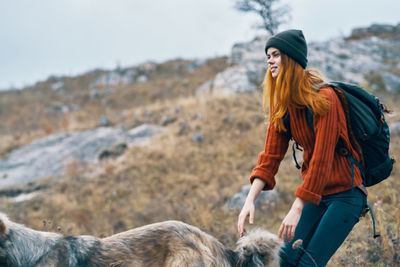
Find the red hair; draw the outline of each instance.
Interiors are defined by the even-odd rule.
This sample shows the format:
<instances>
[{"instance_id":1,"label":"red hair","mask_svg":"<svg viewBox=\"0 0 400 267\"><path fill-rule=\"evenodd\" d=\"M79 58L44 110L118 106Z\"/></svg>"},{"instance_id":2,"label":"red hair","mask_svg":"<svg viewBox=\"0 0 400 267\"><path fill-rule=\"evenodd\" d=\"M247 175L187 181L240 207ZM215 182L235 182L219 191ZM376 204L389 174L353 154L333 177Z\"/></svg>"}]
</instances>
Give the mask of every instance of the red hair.
<instances>
[{"instance_id":1,"label":"red hair","mask_svg":"<svg viewBox=\"0 0 400 267\"><path fill-rule=\"evenodd\" d=\"M267 70L263 84L263 105L264 113L267 114L267 103L269 106L269 118L271 123L280 131L286 131L283 121L283 118L287 111L289 106L292 106L300 108L305 107L312 109L314 114L323 115L327 113L329 109L329 104L324 95L318 94L317 90L322 87L325 82L322 74L316 70L306 70L303 68L296 62L285 54L281 52L281 70L279 74L276 78L273 78L270 69Z\"/></svg>"}]
</instances>

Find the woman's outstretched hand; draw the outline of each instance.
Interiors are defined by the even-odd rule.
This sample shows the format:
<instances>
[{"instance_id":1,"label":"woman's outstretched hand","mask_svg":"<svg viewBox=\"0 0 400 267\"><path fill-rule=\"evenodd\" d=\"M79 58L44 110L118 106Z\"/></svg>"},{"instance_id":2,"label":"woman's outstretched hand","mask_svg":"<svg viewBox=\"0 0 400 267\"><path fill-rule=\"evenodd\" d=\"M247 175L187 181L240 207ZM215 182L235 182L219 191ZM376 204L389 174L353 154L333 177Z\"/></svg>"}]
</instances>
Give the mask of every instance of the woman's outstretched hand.
<instances>
[{"instance_id":1,"label":"woman's outstretched hand","mask_svg":"<svg viewBox=\"0 0 400 267\"><path fill-rule=\"evenodd\" d=\"M265 186L265 182L259 178L255 178L253 182L247 197L244 205L243 206L238 218L238 232L241 238L246 231L244 227L246 219L249 215L249 223L252 224L254 223L255 207L254 203L259 194Z\"/></svg>"},{"instance_id":2,"label":"woman's outstretched hand","mask_svg":"<svg viewBox=\"0 0 400 267\"><path fill-rule=\"evenodd\" d=\"M254 223L255 207L254 203L251 201L246 200L246 201L239 215L238 220L238 232L241 238L246 231L244 227L246 219L249 215L249 223L252 224Z\"/></svg>"}]
</instances>

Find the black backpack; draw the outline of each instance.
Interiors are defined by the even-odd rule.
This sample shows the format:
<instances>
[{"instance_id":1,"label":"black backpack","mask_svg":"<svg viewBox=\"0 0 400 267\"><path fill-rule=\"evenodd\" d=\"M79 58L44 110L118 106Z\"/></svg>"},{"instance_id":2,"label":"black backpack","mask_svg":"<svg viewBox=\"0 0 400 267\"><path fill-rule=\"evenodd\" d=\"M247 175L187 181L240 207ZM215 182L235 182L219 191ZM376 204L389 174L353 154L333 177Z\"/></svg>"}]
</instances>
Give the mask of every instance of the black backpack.
<instances>
[{"instance_id":1,"label":"black backpack","mask_svg":"<svg viewBox=\"0 0 400 267\"><path fill-rule=\"evenodd\" d=\"M376 184L387 178L390 174L393 167L394 161L389 154L390 134L388 125L385 120L384 116L384 112L388 112L380 102L378 98L357 85L341 82L332 82L326 85L333 88L341 102L346 116L350 140L352 145L360 153L361 162L356 161L348 151L340 139L335 150L340 154L347 157L350 161L353 170L353 163L357 165L360 169L363 177L363 184L368 187ZM291 138L289 111L284 118L284 123L287 130L288 137ZM312 110L307 109L307 121L310 128L314 131ZM295 157L294 145L298 147L297 143L293 143L293 150L294 159L298 168L300 168Z\"/></svg>"}]
</instances>

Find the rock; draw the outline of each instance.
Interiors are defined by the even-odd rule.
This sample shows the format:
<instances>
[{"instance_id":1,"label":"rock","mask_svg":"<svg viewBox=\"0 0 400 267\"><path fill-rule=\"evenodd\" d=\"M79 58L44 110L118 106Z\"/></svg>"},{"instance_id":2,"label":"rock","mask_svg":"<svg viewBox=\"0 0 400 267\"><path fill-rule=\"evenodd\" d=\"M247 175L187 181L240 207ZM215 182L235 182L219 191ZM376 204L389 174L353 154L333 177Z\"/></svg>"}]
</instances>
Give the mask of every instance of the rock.
<instances>
[{"instance_id":1,"label":"rock","mask_svg":"<svg viewBox=\"0 0 400 267\"><path fill-rule=\"evenodd\" d=\"M223 120L223 123L229 123L233 121L233 119L232 115L228 115L227 117L223 118L222 122Z\"/></svg>"},{"instance_id":2,"label":"rock","mask_svg":"<svg viewBox=\"0 0 400 267\"><path fill-rule=\"evenodd\" d=\"M50 106L46 107L46 111L47 113L56 114L64 114L70 111L77 110L80 108L77 105L73 104L67 104L59 103L61 104L57 104Z\"/></svg>"},{"instance_id":3,"label":"rock","mask_svg":"<svg viewBox=\"0 0 400 267\"><path fill-rule=\"evenodd\" d=\"M143 74L137 77L137 82L144 83L148 81L148 77L145 75Z\"/></svg>"},{"instance_id":4,"label":"rock","mask_svg":"<svg viewBox=\"0 0 400 267\"><path fill-rule=\"evenodd\" d=\"M167 126L167 125L176 121L176 117L165 116L162 120L162 126Z\"/></svg>"},{"instance_id":5,"label":"rock","mask_svg":"<svg viewBox=\"0 0 400 267\"><path fill-rule=\"evenodd\" d=\"M253 92L257 87L252 83L251 83L247 74L247 70L243 67L239 66L235 66L229 68L222 72L217 74L213 82L212 86L212 90L213 94L220 95L231 95L237 93L244 93Z\"/></svg>"},{"instance_id":6,"label":"rock","mask_svg":"<svg viewBox=\"0 0 400 267\"><path fill-rule=\"evenodd\" d=\"M121 130L108 127L102 127L82 132L61 133L55 134L39 140L21 148L11 151L6 157L0 160L0 188L15 185L24 184L42 178L61 175L65 174L69 162L78 162L83 165L90 164L95 164L101 151L114 148L118 144L127 144L128 146L147 145L151 139L160 133L163 129L159 126L148 124L144 124L125 132Z\"/></svg>"},{"instance_id":7,"label":"rock","mask_svg":"<svg viewBox=\"0 0 400 267\"><path fill-rule=\"evenodd\" d=\"M111 88L107 88L105 92L105 95L110 95L114 93L114 90Z\"/></svg>"},{"instance_id":8,"label":"rock","mask_svg":"<svg viewBox=\"0 0 400 267\"><path fill-rule=\"evenodd\" d=\"M266 69L264 48L267 38L268 37L258 37L248 43L238 43L233 46L231 53L230 61L233 66L228 68L222 72L217 74L214 79L204 83L196 89L196 96L203 96L210 93L221 95L230 95L238 93L247 93L254 92L259 84L263 81Z\"/></svg>"},{"instance_id":9,"label":"rock","mask_svg":"<svg viewBox=\"0 0 400 267\"><path fill-rule=\"evenodd\" d=\"M115 158L123 154L126 149L127 149L128 145L125 143L120 143L108 149L105 149L101 151L98 157L99 160L102 160L108 158Z\"/></svg>"},{"instance_id":10,"label":"rock","mask_svg":"<svg viewBox=\"0 0 400 267\"><path fill-rule=\"evenodd\" d=\"M388 72L381 72L381 76L386 87L386 90L393 93L399 93L400 91L400 75L396 75L392 73Z\"/></svg>"},{"instance_id":11,"label":"rock","mask_svg":"<svg viewBox=\"0 0 400 267\"><path fill-rule=\"evenodd\" d=\"M96 99L100 98L101 94L97 91L96 90L92 90L90 93L90 98L95 99Z\"/></svg>"},{"instance_id":12,"label":"rock","mask_svg":"<svg viewBox=\"0 0 400 267\"><path fill-rule=\"evenodd\" d=\"M49 185L45 184L40 184L28 183L28 184L22 187L13 187L5 189L1 189L0 192L0 197L16 197L22 194L27 194L39 191L45 190L49 188Z\"/></svg>"},{"instance_id":13,"label":"rock","mask_svg":"<svg viewBox=\"0 0 400 267\"><path fill-rule=\"evenodd\" d=\"M107 72L96 79L89 84L89 88L94 89L92 88L107 86L112 86L127 85L133 83L135 80L135 75L138 75L137 74L136 70L132 69L124 70L120 70L116 70Z\"/></svg>"},{"instance_id":14,"label":"rock","mask_svg":"<svg viewBox=\"0 0 400 267\"><path fill-rule=\"evenodd\" d=\"M195 133L192 137L192 141L197 142L202 142L204 139L204 135L199 133Z\"/></svg>"},{"instance_id":15,"label":"rock","mask_svg":"<svg viewBox=\"0 0 400 267\"><path fill-rule=\"evenodd\" d=\"M194 72L197 68L198 67L194 64L188 64L186 65L185 65L184 69L185 71L190 73Z\"/></svg>"},{"instance_id":16,"label":"rock","mask_svg":"<svg viewBox=\"0 0 400 267\"><path fill-rule=\"evenodd\" d=\"M111 125L111 121L104 115L102 115L99 120L99 126L109 126Z\"/></svg>"},{"instance_id":17,"label":"rock","mask_svg":"<svg viewBox=\"0 0 400 267\"><path fill-rule=\"evenodd\" d=\"M103 84L106 86L115 86L120 84L121 78L118 72L114 71L108 73L104 76L103 77Z\"/></svg>"},{"instance_id":18,"label":"rock","mask_svg":"<svg viewBox=\"0 0 400 267\"><path fill-rule=\"evenodd\" d=\"M155 70L157 68L157 64L156 63L151 61L148 61L143 63L138 66L138 70L139 70L143 72L148 73Z\"/></svg>"},{"instance_id":19,"label":"rock","mask_svg":"<svg viewBox=\"0 0 400 267\"><path fill-rule=\"evenodd\" d=\"M64 91L66 89L65 85L63 81L59 81L54 83L51 85L51 90L56 91Z\"/></svg>"},{"instance_id":20,"label":"rock","mask_svg":"<svg viewBox=\"0 0 400 267\"><path fill-rule=\"evenodd\" d=\"M389 128L391 136L400 136L400 122L397 122L393 123L391 126L390 124L390 128Z\"/></svg>"},{"instance_id":21,"label":"rock","mask_svg":"<svg viewBox=\"0 0 400 267\"><path fill-rule=\"evenodd\" d=\"M180 124L180 128L178 134L178 135L182 135L186 133L187 125L185 122L181 122Z\"/></svg>"},{"instance_id":22,"label":"rock","mask_svg":"<svg viewBox=\"0 0 400 267\"><path fill-rule=\"evenodd\" d=\"M198 68L205 65L207 63L207 59L196 59L196 60L184 66L185 71L189 72L193 72Z\"/></svg>"},{"instance_id":23,"label":"rock","mask_svg":"<svg viewBox=\"0 0 400 267\"><path fill-rule=\"evenodd\" d=\"M129 144L134 145L147 145L150 139L154 137L163 131L163 128L155 125L149 124L143 124L139 126L132 129L127 132L127 136L126 138Z\"/></svg>"},{"instance_id":24,"label":"rock","mask_svg":"<svg viewBox=\"0 0 400 267\"><path fill-rule=\"evenodd\" d=\"M231 54L230 60L233 65L241 66L245 69L248 76L249 81L255 85L255 86L261 84L264 79L265 73L267 69L265 50L265 45L269 37L267 36L258 36L251 41L247 43L238 43L234 45L232 49Z\"/></svg>"},{"instance_id":25,"label":"rock","mask_svg":"<svg viewBox=\"0 0 400 267\"><path fill-rule=\"evenodd\" d=\"M382 60L384 51L381 47L385 45L386 41L377 38L373 38L354 41L348 41L338 38L333 40L329 40L325 42L311 43L309 46L309 54L308 56L310 68L316 68L320 70L331 80L341 80L354 83L363 84L365 81L365 75L368 75L372 71L376 71L384 67Z\"/></svg>"},{"instance_id":26,"label":"rock","mask_svg":"<svg viewBox=\"0 0 400 267\"><path fill-rule=\"evenodd\" d=\"M251 185L247 184L249 185L244 185L240 190L240 191L234 194L225 204L225 209L230 210L235 210L240 211L242 208L245 202L247 196L250 190ZM275 190L267 191L262 191L255 201L255 204L256 208L260 208L263 205L274 205L279 201L280 197L278 192L274 189Z\"/></svg>"},{"instance_id":27,"label":"rock","mask_svg":"<svg viewBox=\"0 0 400 267\"><path fill-rule=\"evenodd\" d=\"M371 26L362 28L356 28L352 30L351 34L348 38L348 39L353 40L368 38L373 36L383 38L387 38L400 40L400 23L396 26L385 24L372 24Z\"/></svg>"},{"instance_id":28,"label":"rock","mask_svg":"<svg viewBox=\"0 0 400 267\"><path fill-rule=\"evenodd\" d=\"M196 113L192 118L194 120L198 120L202 119L202 118L201 114Z\"/></svg>"}]
</instances>

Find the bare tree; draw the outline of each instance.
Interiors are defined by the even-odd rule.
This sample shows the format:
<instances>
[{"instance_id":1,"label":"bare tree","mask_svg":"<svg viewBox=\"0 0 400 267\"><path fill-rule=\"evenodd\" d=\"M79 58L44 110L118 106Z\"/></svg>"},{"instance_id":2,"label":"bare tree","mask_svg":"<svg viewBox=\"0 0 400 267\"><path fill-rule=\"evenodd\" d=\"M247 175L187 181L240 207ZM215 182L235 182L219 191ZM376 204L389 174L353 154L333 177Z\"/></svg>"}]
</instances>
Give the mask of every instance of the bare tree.
<instances>
[{"instance_id":1,"label":"bare tree","mask_svg":"<svg viewBox=\"0 0 400 267\"><path fill-rule=\"evenodd\" d=\"M286 4L278 6L276 5L279 4L280 0L236 0L235 7L238 10L242 12L250 12L258 14L262 19L262 23L254 25L258 28L264 29L271 34L275 34L277 30L280 25L286 23L291 19L290 14L291 8Z\"/></svg>"}]
</instances>

